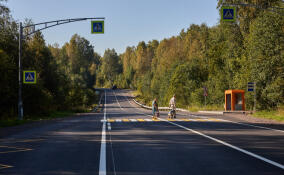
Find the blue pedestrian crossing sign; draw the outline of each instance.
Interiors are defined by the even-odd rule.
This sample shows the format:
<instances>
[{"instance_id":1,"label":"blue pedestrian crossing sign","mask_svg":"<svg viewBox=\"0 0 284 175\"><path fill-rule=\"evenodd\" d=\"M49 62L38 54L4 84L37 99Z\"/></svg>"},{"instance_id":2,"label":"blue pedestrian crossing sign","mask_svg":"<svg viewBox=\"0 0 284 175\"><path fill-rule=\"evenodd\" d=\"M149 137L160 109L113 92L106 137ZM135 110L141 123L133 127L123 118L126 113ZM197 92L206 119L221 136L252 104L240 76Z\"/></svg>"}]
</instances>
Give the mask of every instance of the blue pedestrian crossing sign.
<instances>
[{"instance_id":1,"label":"blue pedestrian crossing sign","mask_svg":"<svg viewBox=\"0 0 284 175\"><path fill-rule=\"evenodd\" d=\"M36 71L24 71L23 78L24 82L23 80L24 84L36 84Z\"/></svg>"},{"instance_id":2,"label":"blue pedestrian crossing sign","mask_svg":"<svg viewBox=\"0 0 284 175\"><path fill-rule=\"evenodd\" d=\"M236 8L234 7L222 7L221 10L221 17L222 21L229 22L227 21L232 22L236 21Z\"/></svg>"},{"instance_id":3,"label":"blue pedestrian crossing sign","mask_svg":"<svg viewBox=\"0 0 284 175\"><path fill-rule=\"evenodd\" d=\"M92 34L103 34L104 32L104 21L91 21L92 30L91 31Z\"/></svg>"}]
</instances>

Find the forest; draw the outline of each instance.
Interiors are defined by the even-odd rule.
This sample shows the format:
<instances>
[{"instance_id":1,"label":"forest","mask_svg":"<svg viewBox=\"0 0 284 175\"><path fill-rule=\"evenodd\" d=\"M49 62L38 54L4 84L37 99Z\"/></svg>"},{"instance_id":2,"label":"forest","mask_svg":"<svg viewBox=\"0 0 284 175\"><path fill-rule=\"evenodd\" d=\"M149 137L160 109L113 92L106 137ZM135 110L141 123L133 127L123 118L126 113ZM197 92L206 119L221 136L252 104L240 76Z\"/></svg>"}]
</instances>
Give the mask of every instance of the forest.
<instances>
[{"instance_id":1,"label":"forest","mask_svg":"<svg viewBox=\"0 0 284 175\"><path fill-rule=\"evenodd\" d=\"M207 107L214 106L219 109L224 106L224 91L228 89L240 89L247 90L247 82L256 82L257 110L266 110L275 109L284 105L284 25L283 4L282 0L218 0L215 8L220 8L223 3L248 3L253 4L258 8L238 5L237 10L238 21L234 22L224 22L220 21L217 25L210 27L205 24L198 25L190 23L188 29L181 29L179 35L164 39L160 41L154 40L146 42L142 41L135 46L129 46L123 53L119 54L113 49L107 49L102 56L95 52L93 47L88 40L76 34L73 35L69 42L60 47L56 44L52 45L46 45L43 34L39 32L24 40L23 45L23 70L36 70L38 77L36 85L23 85L23 91L24 111L25 115L46 114L52 111L89 109L99 97L95 92L95 88L104 87L108 88L114 85L123 88L135 90L138 95L139 100L146 104L150 104L154 97L158 98L159 106L167 106L169 100L174 93L177 98L177 106L190 109L194 107L204 107L204 87L208 88L208 95L206 101ZM5 5L5 0L0 0L0 115L0 119L17 117L18 85L18 25L11 15L9 10ZM249 111L253 106L253 92L246 92L246 106ZM25 24L32 23L28 19Z\"/></svg>"}]
</instances>

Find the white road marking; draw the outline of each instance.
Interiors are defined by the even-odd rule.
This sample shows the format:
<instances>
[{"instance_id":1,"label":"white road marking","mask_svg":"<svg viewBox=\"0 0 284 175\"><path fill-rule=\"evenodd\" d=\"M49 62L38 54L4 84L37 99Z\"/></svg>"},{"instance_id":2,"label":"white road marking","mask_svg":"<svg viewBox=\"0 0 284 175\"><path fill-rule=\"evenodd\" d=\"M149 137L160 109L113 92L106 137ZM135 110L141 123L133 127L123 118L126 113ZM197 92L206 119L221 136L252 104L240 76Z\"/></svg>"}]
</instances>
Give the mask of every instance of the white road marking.
<instances>
[{"instance_id":1,"label":"white road marking","mask_svg":"<svg viewBox=\"0 0 284 175\"><path fill-rule=\"evenodd\" d=\"M102 136L101 143L100 156L99 171L99 175L106 175L106 90L105 92L105 97L104 114L104 120L102 130Z\"/></svg>"},{"instance_id":2,"label":"white road marking","mask_svg":"<svg viewBox=\"0 0 284 175\"><path fill-rule=\"evenodd\" d=\"M12 168L13 166L8 165L0 164L0 169L8 168Z\"/></svg>"},{"instance_id":3,"label":"white road marking","mask_svg":"<svg viewBox=\"0 0 284 175\"><path fill-rule=\"evenodd\" d=\"M114 121L118 122L122 122L122 120L121 119L117 119Z\"/></svg>"},{"instance_id":4,"label":"white road marking","mask_svg":"<svg viewBox=\"0 0 284 175\"><path fill-rule=\"evenodd\" d=\"M284 133L284 130L280 130L266 127L259 126L255 125L249 124L238 122L236 122L228 120L222 120L224 121L233 123L241 125L253 127L258 128L269 130L275 131L282 132Z\"/></svg>"},{"instance_id":5,"label":"white road marking","mask_svg":"<svg viewBox=\"0 0 284 175\"><path fill-rule=\"evenodd\" d=\"M195 130L191 129L175 123L173 122L162 119L161 119L171 124L179 127L192 132L196 134L200 135L204 137L219 143L229 147L246 154L258 159L259 159L270 164L280 168L283 169L284 169L284 165L281 164L274 161L268 159L259 155L253 153L245 150L243 149L228 143L212 137L204 134Z\"/></svg>"},{"instance_id":6,"label":"white road marking","mask_svg":"<svg viewBox=\"0 0 284 175\"><path fill-rule=\"evenodd\" d=\"M266 127L259 126L255 125L249 124L238 122L236 122L229 120L220 119L216 118L218 120L225 122L229 122L241 125L253 127L258 128L269 130L280 132L284 132L284 130L275 129ZM208 119L208 117L200 116L198 116L191 114L189 116L197 118ZM129 99L125 97L132 106L134 106L129 100ZM145 115L149 116L150 115L144 114ZM192 119L190 119L194 121L196 120ZM137 109L139 109L138 107ZM142 114L141 112L140 114Z\"/></svg>"},{"instance_id":7,"label":"white road marking","mask_svg":"<svg viewBox=\"0 0 284 175\"><path fill-rule=\"evenodd\" d=\"M113 93L115 96L117 103L118 103L121 110L125 110L121 107L120 103L119 103L115 92L113 90Z\"/></svg>"},{"instance_id":8,"label":"white road marking","mask_svg":"<svg viewBox=\"0 0 284 175\"><path fill-rule=\"evenodd\" d=\"M135 119L128 119L132 122L137 122L137 120Z\"/></svg>"},{"instance_id":9,"label":"white road marking","mask_svg":"<svg viewBox=\"0 0 284 175\"><path fill-rule=\"evenodd\" d=\"M148 122L152 122L154 120L148 119L143 119Z\"/></svg>"},{"instance_id":10,"label":"white road marking","mask_svg":"<svg viewBox=\"0 0 284 175\"><path fill-rule=\"evenodd\" d=\"M111 123L108 123L108 130L111 130Z\"/></svg>"},{"instance_id":11,"label":"white road marking","mask_svg":"<svg viewBox=\"0 0 284 175\"><path fill-rule=\"evenodd\" d=\"M246 154L263 161L280 168L283 169L284 169L284 165L281 164L274 161L268 159L259 155L253 153L245 150L236 146L232 145L228 143L212 137L199 132L189 128L183 126L170 121L164 120L166 119L159 118L159 119L167 122L182 128L186 130L190 131L194 133L202 136L209 139L224 145L239 151ZM235 122L228 120L224 120L222 121L226 121L237 124L245 125L259 128L272 130L277 131L284 132L284 131L280 130L278 130L270 128L258 126L247 124L236 122ZM128 98L125 97L131 105L132 106L133 106L128 99ZM144 113L143 113L141 113L147 116L152 116ZM202 117L198 116L198 117L203 118L208 118L206 117ZM197 117L193 115L192 115L190 116ZM191 119L189 120L193 120L195 119ZM223 119L218 119L221 120Z\"/></svg>"},{"instance_id":12,"label":"white road marking","mask_svg":"<svg viewBox=\"0 0 284 175\"><path fill-rule=\"evenodd\" d=\"M8 146L4 146L0 145L0 148L4 148L13 149L15 150L8 151L4 151L0 152L0 154L10 153L15 152L20 152L27 151L31 151L34 149L26 148L12 147Z\"/></svg>"}]
</instances>

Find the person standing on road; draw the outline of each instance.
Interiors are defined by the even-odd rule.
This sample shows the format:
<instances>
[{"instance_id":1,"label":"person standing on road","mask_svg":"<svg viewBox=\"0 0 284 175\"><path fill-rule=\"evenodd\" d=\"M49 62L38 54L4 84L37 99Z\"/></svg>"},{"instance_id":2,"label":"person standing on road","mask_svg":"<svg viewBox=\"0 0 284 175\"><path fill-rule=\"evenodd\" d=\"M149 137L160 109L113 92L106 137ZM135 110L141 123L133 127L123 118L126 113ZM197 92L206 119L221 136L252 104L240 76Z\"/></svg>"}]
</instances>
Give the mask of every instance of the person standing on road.
<instances>
[{"instance_id":1,"label":"person standing on road","mask_svg":"<svg viewBox=\"0 0 284 175\"><path fill-rule=\"evenodd\" d=\"M172 98L170 100L169 105L171 116L171 117L176 118L176 102L175 93Z\"/></svg>"},{"instance_id":2,"label":"person standing on road","mask_svg":"<svg viewBox=\"0 0 284 175\"><path fill-rule=\"evenodd\" d=\"M157 118L159 114L158 103L157 102L157 98L155 98L152 103L152 111L153 117L151 118L156 119Z\"/></svg>"}]
</instances>

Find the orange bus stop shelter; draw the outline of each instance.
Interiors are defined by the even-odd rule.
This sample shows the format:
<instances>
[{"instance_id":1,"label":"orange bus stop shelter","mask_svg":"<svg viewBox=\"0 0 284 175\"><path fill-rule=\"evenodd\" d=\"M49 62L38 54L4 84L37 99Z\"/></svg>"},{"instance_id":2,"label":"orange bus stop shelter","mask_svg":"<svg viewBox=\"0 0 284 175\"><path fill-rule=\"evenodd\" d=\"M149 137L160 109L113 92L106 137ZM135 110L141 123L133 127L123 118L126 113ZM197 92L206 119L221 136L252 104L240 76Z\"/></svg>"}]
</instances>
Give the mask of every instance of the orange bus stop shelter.
<instances>
[{"instance_id":1,"label":"orange bus stop shelter","mask_svg":"<svg viewBox=\"0 0 284 175\"><path fill-rule=\"evenodd\" d=\"M236 110L245 111L245 96L244 98L245 91L243 90L226 90L225 93L225 110L228 111L234 111Z\"/></svg>"}]
</instances>

